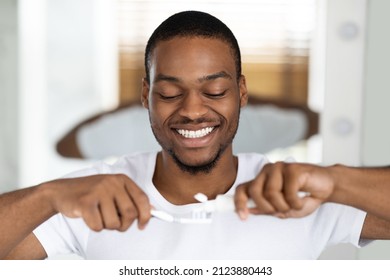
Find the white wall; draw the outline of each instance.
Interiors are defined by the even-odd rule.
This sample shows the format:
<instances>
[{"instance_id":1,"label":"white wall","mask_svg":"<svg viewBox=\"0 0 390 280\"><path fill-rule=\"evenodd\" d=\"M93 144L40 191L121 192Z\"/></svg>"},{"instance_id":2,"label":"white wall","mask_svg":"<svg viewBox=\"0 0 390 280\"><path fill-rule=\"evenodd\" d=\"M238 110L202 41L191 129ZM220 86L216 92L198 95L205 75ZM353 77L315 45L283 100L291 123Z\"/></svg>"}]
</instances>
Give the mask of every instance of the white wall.
<instances>
[{"instance_id":1,"label":"white wall","mask_svg":"<svg viewBox=\"0 0 390 280\"><path fill-rule=\"evenodd\" d=\"M366 59L365 91L364 106L364 119L363 123L364 127L362 152L363 152L362 158L364 165L390 165L390 131L388 122L390 119L390 112L389 108L390 102L390 83L389 79L390 61L390 37L388 27L390 24L390 19L388 11L390 11L390 1L382 0L369 1L368 12Z\"/></svg>"},{"instance_id":2,"label":"white wall","mask_svg":"<svg viewBox=\"0 0 390 280\"><path fill-rule=\"evenodd\" d=\"M18 143L14 140L18 138L18 98L17 94L18 82L18 63L17 54L18 38L17 9L16 1L11 0L0 1L0 193L11 190L17 186L19 173L18 168Z\"/></svg>"},{"instance_id":3,"label":"white wall","mask_svg":"<svg viewBox=\"0 0 390 280\"><path fill-rule=\"evenodd\" d=\"M386 123L390 116L388 108L390 101L388 75L387 67L390 62L390 42L386 26L390 25L390 18L386 12L390 7L390 2L385 0L375 0L371 1L363 0L320 0L326 7L326 30L324 42L324 50L322 60L325 71L323 77L324 101L321 122L321 133L323 141L323 164L341 163L351 165L389 165L390 159L390 132ZM336 246L323 254L321 258L354 259L390 259L390 241L375 241L371 246L357 250L349 246ZM322 88L317 84L315 89ZM316 75L316 71L311 74Z\"/></svg>"},{"instance_id":4,"label":"white wall","mask_svg":"<svg viewBox=\"0 0 390 280\"><path fill-rule=\"evenodd\" d=\"M322 162L326 165L337 163L342 163L350 165L360 165L361 143L361 110L363 95L364 60L366 11L367 4L365 0L319 0L319 5L322 9L319 18L319 28L314 47L310 73L311 85L310 89L316 100L315 105L322 110L320 128L322 139ZM320 259L357 259L357 249L350 245L338 245L327 250L321 255Z\"/></svg>"},{"instance_id":5,"label":"white wall","mask_svg":"<svg viewBox=\"0 0 390 280\"><path fill-rule=\"evenodd\" d=\"M390 26L390 18L388 12L390 9L390 1L384 0L377 0L373 1L369 1L367 17L367 40L365 62L366 60L365 88L364 86L365 93L363 107L363 127L362 150L362 163L367 166L390 165L390 131L389 127L390 113L389 107L390 103L390 83L389 78L390 56L390 38L388 30L388 26ZM359 258L364 259L390 259L390 241L376 241L371 245L359 251Z\"/></svg>"},{"instance_id":6,"label":"white wall","mask_svg":"<svg viewBox=\"0 0 390 280\"><path fill-rule=\"evenodd\" d=\"M28 0L20 0L18 3L18 37L19 41L18 50L18 102L18 132L19 174L18 186L21 187L38 183L44 179L47 174L49 142L47 138L47 88L46 84L47 78L46 55L47 51L46 44L46 0L37 0L33 2Z\"/></svg>"},{"instance_id":7,"label":"white wall","mask_svg":"<svg viewBox=\"0 0 390 280\"><path fill-rule=\"evenodd\" d=\"M55 144L59 137L80 120L94 113L116 105L118 88L117 66L115 1L106 0L64 0L1 0L0 5L0 192L31 185L63 175L88 164L77 160L64 160L55 153Z\"/></svg>"},{"instance_id":8,"label":"white wall","mask_svg":"<svg viewBox=\"0 0 390 280\"><path fill-rule=\"evenodd\" d=\"M321 132L323 139L323 160L324 164L342 163L352 165L360 165L361 163L362 108L364 76L365 29L367 0L330 0L325 2L327 3L325 59L324 109L321 120Z\"/></svg>"},{"instance_id":9,"label":"white wall","mask_svg":"<svg viewBox=\"0 0 390 280\"><path fill-rule=\"evenodd\" d=\"M34 1L19 0L20 48L20 88L19 92L20 100L20 121L19 125L20 135L20 186L27 186L58 177L87 165L85 161L66 160L58 156L55 150L55 143L64 133L80 120L102 110L116 105L117 80L117 64L116 35L114 31L115 23L115 15L114 2L107 0L87 0L83 1L73 0L64 1L60 0L38 0Z\"/></svg>"}]
</instances>

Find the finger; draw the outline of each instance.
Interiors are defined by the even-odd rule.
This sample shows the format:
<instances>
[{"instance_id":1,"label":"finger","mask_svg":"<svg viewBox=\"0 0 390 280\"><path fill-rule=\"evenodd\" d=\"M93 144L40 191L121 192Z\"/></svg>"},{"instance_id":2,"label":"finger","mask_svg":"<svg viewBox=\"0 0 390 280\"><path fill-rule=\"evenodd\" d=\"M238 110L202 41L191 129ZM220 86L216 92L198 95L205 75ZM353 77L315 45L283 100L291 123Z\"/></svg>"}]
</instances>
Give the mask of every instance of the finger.
<instances>
[{"instance_id":1,"label":"finger","mask_svg":"<svg viewBox=\"0 0 390 280\"><path fill-rule=\"evenodd\" d=\"M303 202L302 198L299 194L300 189L304 188L303 184L304 180L300 177L302 176L293 166L289 166L286 171L285 174L285 183L284 181L285 186L284 190L286 202L287 202L290 208L297 210L301 209L303 206Z\"/></svg>"},{"instance_id":2,"label":"finger","mask_svg":"<svg viewBox=\"0 0 390 280\"><path fill-rule=\"evenodd\" d=\"M148 198L146 194L132 181L127 177L125 178L124 178L128 194L132 201L137 211L138 215L138 225L139 229L144 229L151 217L151 206Z\"/></svg>"},{"instance_id":3,"label":"finger","mask_svg":"<svg viewBox=\"0 0 390 280\"><path fill-rule=\"evenodd\" d=\"M127 189L123 189L123 195L122 193L117 195L115 199L115 200L117 207L117 209L118 213L119 211L121 224L118 230L123 231L127 230L133 223L138 217L138 212L132 200L126 190Z\"/></svg>"},{"instance_id":4,"label":"finger","mask_svg":"<svg viewBox=\"0 0 390 280\"><path fill-rule=\"evenodd\" d=\"M234 200L236 212L237 212L241 220L245 220L247 219L249 215L249 211L247 206L249 198L247 193L247 189L248 183L245 183L238 186L235 191Z\"/></svg>"},{"instance_id":5,"label":"finger","mask_svg":"<svg viewBox=\"0 0 390 280\"><path fill-rule=\"evenodd\" d=\"M266 173L263 173L262 176L258 176L255 180L250 183L251 184L248 188L248 196L253 200L256 205L256 209L250 209L250 213L255 214L271 214L275 212L275 208L272 205L264 196L264 189L267 181L267 177Z\"/></svg>"},{"instance_id":6,"label":"finger","mask_svg":"<svg viewBox=\"0 0 390 280\"><path fill-rule=\"evenodd\" d=\"M100 207L97 201L96 202L92 201L90 202L85 202L83 203L83 207L78 211L81 215L81 216L89 228L94 231L101 231L103 228L103 222L99 208Z\"/></svg>"},{"instance_id":7,"label":"finger","mask_svg":"<svg viewBox=\"0 0 390 280\"><path fill-rule=\"evenodd\" d=\"M290 208L284 197L284 187L285 183L283 177L282 166L276 163L272 171L268 175L265 184L263 194L268 203L272 205L273 209L277 212L281 212L282 213L288 211Z\"/></svg>"},{"instance_id":8,"label":"finger","mask_svg":"<svg viewBox=\"0 0 390 280\"><path fill-rule=\"evenodd\" d=\"M321 200L320 199L316 199L308 196L309 197L304 197L302 200L303 206L300 210L292 209L285 213L283 218L299 218L307 216L314 212L321 204Z\"/></svg>"},{"instance_id":9,"label":"finger","mask_svg":"<svg viewBox=\"0 0 390 280\"><path fill-rule=\"evenodd\" d=\"M138 211L138 225L139 229L144 229L149 221L151 217L151 206L148 198L144 192L137 190L133 193L132 197L136 207Z\"/></svg>"},{"instance_id":10,"label":"finger","mask_svg":"<svg viewBox=\"0 0 390 280\"><path fill-rule=\"evenodd\" d=\"M119 229L121 225L121 223L119 215L114 198L115 197L108 196L110 197L105 196L107 197L102 198L99 205L99 209L101 214L104 229Z\"/></svg>"}]
</instances>

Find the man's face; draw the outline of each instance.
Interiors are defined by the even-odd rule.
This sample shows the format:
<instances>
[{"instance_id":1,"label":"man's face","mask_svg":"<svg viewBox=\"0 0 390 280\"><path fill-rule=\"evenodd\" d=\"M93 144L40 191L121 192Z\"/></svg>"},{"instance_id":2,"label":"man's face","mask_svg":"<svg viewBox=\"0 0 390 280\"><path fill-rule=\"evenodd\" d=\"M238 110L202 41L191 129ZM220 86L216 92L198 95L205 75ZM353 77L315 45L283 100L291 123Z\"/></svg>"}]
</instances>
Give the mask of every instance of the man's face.
<instances>
[{"instance_id":1,"label":"man's face","mask_svg":"<svg viewBox=\"0 0 390 280\"><path fill-rule=\"evenodd\" d=\"M245 105L247 100L247 94L244 76L236 78L235 63L229 45L220 40L197 37L180 37L165 41L159 42L152 53L150 65L150 85L144 79L142 99L144 106L149 109L149 113L152 130L157 140L163 148L163 152L168 152L183 170L183 166L195 169L213 165L220 156L226 151L232 152L231 144L238 126L240 107Z\"/></svg>"}]
</instances>

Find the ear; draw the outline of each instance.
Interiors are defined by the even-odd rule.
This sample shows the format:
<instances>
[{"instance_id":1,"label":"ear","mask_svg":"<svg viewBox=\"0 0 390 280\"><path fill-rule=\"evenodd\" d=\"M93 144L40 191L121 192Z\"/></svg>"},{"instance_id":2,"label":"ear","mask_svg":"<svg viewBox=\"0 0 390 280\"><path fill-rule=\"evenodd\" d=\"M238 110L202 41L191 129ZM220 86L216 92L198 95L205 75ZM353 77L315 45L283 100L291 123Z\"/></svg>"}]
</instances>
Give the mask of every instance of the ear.
<instances>
[{"instance_id":1,"label":"ear","mask_svg":"<svg viewBox=\"0 0 390 280\"><path fill-rule=\"evenodd\" d=\"M246 84L246 80L244 75L241 75L240 79L239 77L239 82L240 100L240 106L243 107L247 105L248 99L248 92Z\"/></svg>"},{"instance_id":2,"label":"ear","mask_svg":"<svg viewBox=\"0 0 390 280\"><path fill-rule=\"evenodd\" d=\"M144 108L149 109L149 91L150 87L148 82L147 82L146 78L143 78L142 81L142 88L141 101Z\"/></svg>"}]
</instances>

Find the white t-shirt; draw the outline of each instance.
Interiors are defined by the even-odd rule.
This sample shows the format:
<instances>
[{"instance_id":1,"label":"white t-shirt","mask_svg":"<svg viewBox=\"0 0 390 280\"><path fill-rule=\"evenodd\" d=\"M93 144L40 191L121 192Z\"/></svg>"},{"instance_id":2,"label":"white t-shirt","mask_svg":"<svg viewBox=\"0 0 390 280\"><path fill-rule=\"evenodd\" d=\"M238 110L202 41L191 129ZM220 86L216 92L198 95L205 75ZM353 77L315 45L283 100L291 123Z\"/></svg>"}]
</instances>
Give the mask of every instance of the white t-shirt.
<instances>
[{"instance_id":1,"label":"white t-shirt","mask_svg":"<svg viewBox=\"0 0 390 280\"><path fill-rule=\"evenodd\" d=\"M358 246L361 231L366 213L355 208L331 203L323 204L317 211L306 217L297 219L279 219L271 216L261 215L251 215L247 221L241 221L235 212L221 213L215 213L212 224L179 224L165 222L153 217L142 232L134 225L125 232L106 230L95 232L90 230L81 219L69 219L60 214L54 216L36 229L34 233L45 249L49 257L59 254L75 253L87 259L276 259L316 259L327 246L339 243L351 243ZM100 163L91 168L71 174L70 177L85 176L93 174L112 173L121 173L126 174L136 182L147 194L152 204L156 208L178 216L189 214L196 204L178 206L170 203L158 192L152 182L157 152L130 155L123 157L116 163L112 165ZM236 181L227 194L233 194L237 185L253 178L268 160L260 154L238 154L238 171Z\"/></svg>"}]
</instances>

